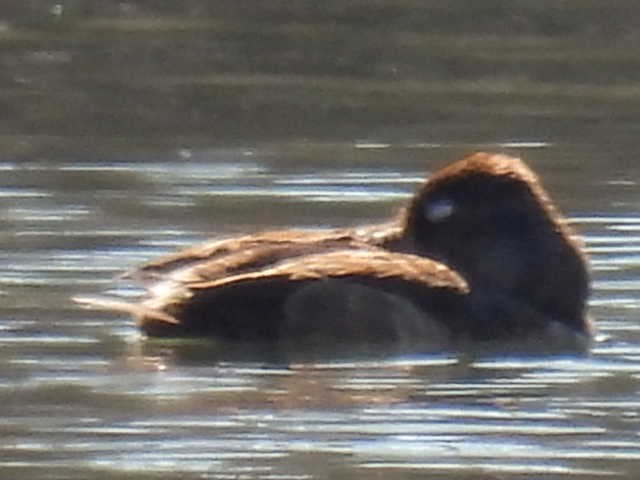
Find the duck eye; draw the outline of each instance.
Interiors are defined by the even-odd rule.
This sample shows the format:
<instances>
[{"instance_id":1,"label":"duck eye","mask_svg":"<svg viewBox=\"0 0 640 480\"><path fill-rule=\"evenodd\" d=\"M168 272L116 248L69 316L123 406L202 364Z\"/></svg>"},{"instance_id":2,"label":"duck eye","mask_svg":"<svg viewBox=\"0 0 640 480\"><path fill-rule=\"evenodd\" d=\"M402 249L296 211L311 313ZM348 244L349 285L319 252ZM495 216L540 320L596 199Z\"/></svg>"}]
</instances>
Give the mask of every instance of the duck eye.
<instances>
[{"instance_id":1,"label":"duck eye","mask_svg":"<svg viewBox=\"0 0 640 480\"><path fill-rule=\"evenodd\" d=\"M450 217L455 211L455 203L451 200L447 198L444 198L426 203L423 207L423 211L425 218L431 222L436 223L440 222Z\"/></svg>"}]
</instances>

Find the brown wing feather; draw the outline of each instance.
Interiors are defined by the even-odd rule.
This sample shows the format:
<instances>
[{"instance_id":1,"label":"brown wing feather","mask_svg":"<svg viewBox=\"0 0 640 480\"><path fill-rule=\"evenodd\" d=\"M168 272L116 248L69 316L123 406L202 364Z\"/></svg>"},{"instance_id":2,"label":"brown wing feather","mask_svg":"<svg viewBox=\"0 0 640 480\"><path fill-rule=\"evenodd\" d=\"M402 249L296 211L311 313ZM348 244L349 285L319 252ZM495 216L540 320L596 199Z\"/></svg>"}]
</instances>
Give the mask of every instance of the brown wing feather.
<instances>
[{"instance_id":1,"label":"brown wing feather","mask_svg":"<svg viewBox=\"0 0 640 480\"><path fill-rule=\"evenodd\" d=\"M200 264L177 273L151 287L148 299L142 302L145 309L159 312L179 321L180 325L172 325L156 316L143 316L140 320L141 327L152 335L209 335L243 339L276 338L281 328L288 299L310 284L324 285L325 280L345 280L344 285L361 285L382 296L387 292L414 304L428 315L444 311L469 292L467 284L457 273L435 261L407 254L392 253L376 247L343 249L300 256L277 262L265 268L219 277L215 260L210 260L212 265ZM207 279L207 274L212 268L214 273ZM352 323L356 320L344 320Z\"/></svg>"},{"instance_id":2,"label":"brown wing feather","mask_svg":"<svg viewBox=\"0 0 640 480\"><path fill-rule=\"evenodd\" d=\"M265 269L219 278L204 280L202 275L198 275L200 280L186 282L185 286L193 290L199 290L267 279L286 279L292 281L298 281L342 277L361 277L365 279L383 279L394 278L429 288L449 288L464 292L469 291L466 282L455 272L438 262L414 255L394 253L373 247L357 249L345 249L296 257L276 264ZM205 265L198 265L199 274L204 272Z\"/></svg>"},{"instance_id":3,"label":"brown wing feather","mask_svg":"<svg viewBox=\"0 0 640 480\"><path fill-rule=\"evenodd\" d=\"M132 271L126 273L125 277L146 283L174 276L177 272L210 278L214 278L262 269L283 259L338 249L362 247L381 244L388 236L398 235L398 227L394 224L365 226L357 229L343 229L324 231L289 230L283 231L270 231L239 237L209 241L151 261Z\"/></svg>"}]
</instances>

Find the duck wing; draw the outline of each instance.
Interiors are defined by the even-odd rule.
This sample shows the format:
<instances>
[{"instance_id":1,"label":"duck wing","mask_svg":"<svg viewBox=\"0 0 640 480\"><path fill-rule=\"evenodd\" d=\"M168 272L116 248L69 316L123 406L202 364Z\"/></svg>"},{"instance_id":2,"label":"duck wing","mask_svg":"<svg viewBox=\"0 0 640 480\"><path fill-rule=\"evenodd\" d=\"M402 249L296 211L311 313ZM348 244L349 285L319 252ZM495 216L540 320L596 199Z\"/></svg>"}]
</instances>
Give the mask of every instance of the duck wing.
<instances>
[{"instance_id":1,"label":"duck wing","mask_svg":"<svg viewBox=\"0 0 640 480\"><path fill-rule=\"evenodd\" d=\"M378 340L422 334L426 317L443 322L461 306L468 293L468 285L458 274L438 262L417 256L390 252L373 246L360 246L356 248L337 248L329 252L304 254L268 262L271 257L270 249L253 253L254 258L262 258L250 268L230 269L217 265L220 259L212 258L172 272L148 289L148 298L142 301L137 316L141 326L149 335L172 336L211 336L242 340L280 340L284 338L309 337L351 338L359 341ZM224 270L232 274L221 275Z\"/></svg>"},{"instance_id":2,"label":"duck wing","mask_svg":"<svg viewBox=\"0 0 640 480\"><path fill-rule=\"evenodd\" d=\"M217 239L193 246L153 260L124 274L122 278L130 278L144 285L162 280L176 272L184 272L194 267L197 271L202 264L207 264L207 274L209 278L220 277L258 269L284 259L325 251L348 248L355 248L365 245L373 244L393 229L371 226L364 229L342 229L323 231L293 230L277 231L268 231L234 238Z\"/></svg>"}]
</instances>

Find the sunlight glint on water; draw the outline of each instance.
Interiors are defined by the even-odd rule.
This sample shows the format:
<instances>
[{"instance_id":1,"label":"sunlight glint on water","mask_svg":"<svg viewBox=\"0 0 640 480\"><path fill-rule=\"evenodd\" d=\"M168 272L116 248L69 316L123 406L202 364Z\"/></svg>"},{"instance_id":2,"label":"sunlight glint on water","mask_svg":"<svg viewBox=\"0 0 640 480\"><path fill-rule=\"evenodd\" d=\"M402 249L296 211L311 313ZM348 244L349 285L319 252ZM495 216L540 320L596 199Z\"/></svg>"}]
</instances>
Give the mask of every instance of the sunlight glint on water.
<instances>
[{"instance_id":1,"label":"sunlight glint on water","mask_svg":"<svg viewBox=\"0 0 640 480\"><path fill-rule=\"evenodd\" d=\"M38 455L40 468L64 470L76 466L113 472L182 472L308 478L290 471L290 463L310 455L342 460L361 471L407 471L431 473L490 471L497 475L537 475L578 478L604 477L620 471L600 464L611 460L638 461L633 432L618 432L616 442L603 441L613 423L637 423L637 417L626 412L640 411L638 399L628 397L638 389L640 349L632 341L640 332L625 320L637 307L638 281L626 275L640 264L640 241L622 237L620 226L634 227L640 220L629 216L575 216L574 220L585 239L596 278L593 299L594 315L609 312L599 324L601 337L590 359L488 358L466 364L451 356L392 358L385 360L302 363L281 367L231 362L190 367L189 349L160 343L105 346L102 339L115 325L129 320L95 322L87 312L72 312L81 334L68 325L66 336L53 325L37 328L22 306L26 323L9 324L0 342L19 356L3 360L0 368L24 372L0 391L8 401L8 415L0 428L14 439L0 450L18 459ZM66 289L48 300L59 303L69 289L104 288L112 276L147 258L203 237L206 216L193 227L170 230L154 219L139 221L116 211L109 223L98 220L102 207L82 194L66 194L54 203L34 203L34 196L22 195L18 187L15 195L30 204L13 206L5 215L17 238L35 242L33 247L2 256L1 289L37 288L54 283ZM233 168L234 176L219 175L200 164L184 171L172 193L177 200L155 203L170 211L211 199L222 202L221 191L253 203L253 197L277 203L279 198L290 198L301 203L326 198L384 205L391 212L419 181L416 171L376 173L331 170L311 175L283 175L255 162L244 177L242 168ZM145 181L132 201L151 206L157 189L171 178L152 173L172 170L156 162L148 175L131 164L82 169L63 167L58 171L102 175L109 171L128 172ZM28 421L11 398L61 411L55 419L35 418ZM71 244L68 248L51 225L63 221ZM64 461L46 454L53 445L64 445ZM14 460L3 464L17 472L33 463ZM102 199L119 197L118 190L101 192ZM47 249L42 239L54 238L57 248ZM619 392L616 403L607 398L611 390ZM223 233L228 218L215 222ZM118 406L127 404L126 415Z\"/></svg>"}]
</instances>

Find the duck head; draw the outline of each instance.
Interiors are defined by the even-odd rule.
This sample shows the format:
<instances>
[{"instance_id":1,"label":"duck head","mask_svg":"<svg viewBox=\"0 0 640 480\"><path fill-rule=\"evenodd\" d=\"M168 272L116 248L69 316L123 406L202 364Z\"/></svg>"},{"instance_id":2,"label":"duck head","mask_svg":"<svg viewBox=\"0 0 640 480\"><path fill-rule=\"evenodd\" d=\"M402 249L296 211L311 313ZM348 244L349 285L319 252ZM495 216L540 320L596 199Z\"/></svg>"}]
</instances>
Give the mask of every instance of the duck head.
<instances>
[{"instance_id":1,"label":"duck head","mask_svg":"<svg viewBox=\"0 0 640 480\"><path fill-rule=\"evenodd\" d=\"M498 154L476 153L460 160L433 174L420 189L405 213L406 236L410 237L411 249L417 253L440 261L461 274L465 279L477 304L495 304L496 298L505 299L581 331L589 331L589 326L585 316L585 307L589 289L586 262L579 245L565 220L554 206L535 175L520 159Z\"/></svg>"}]
</instances>

